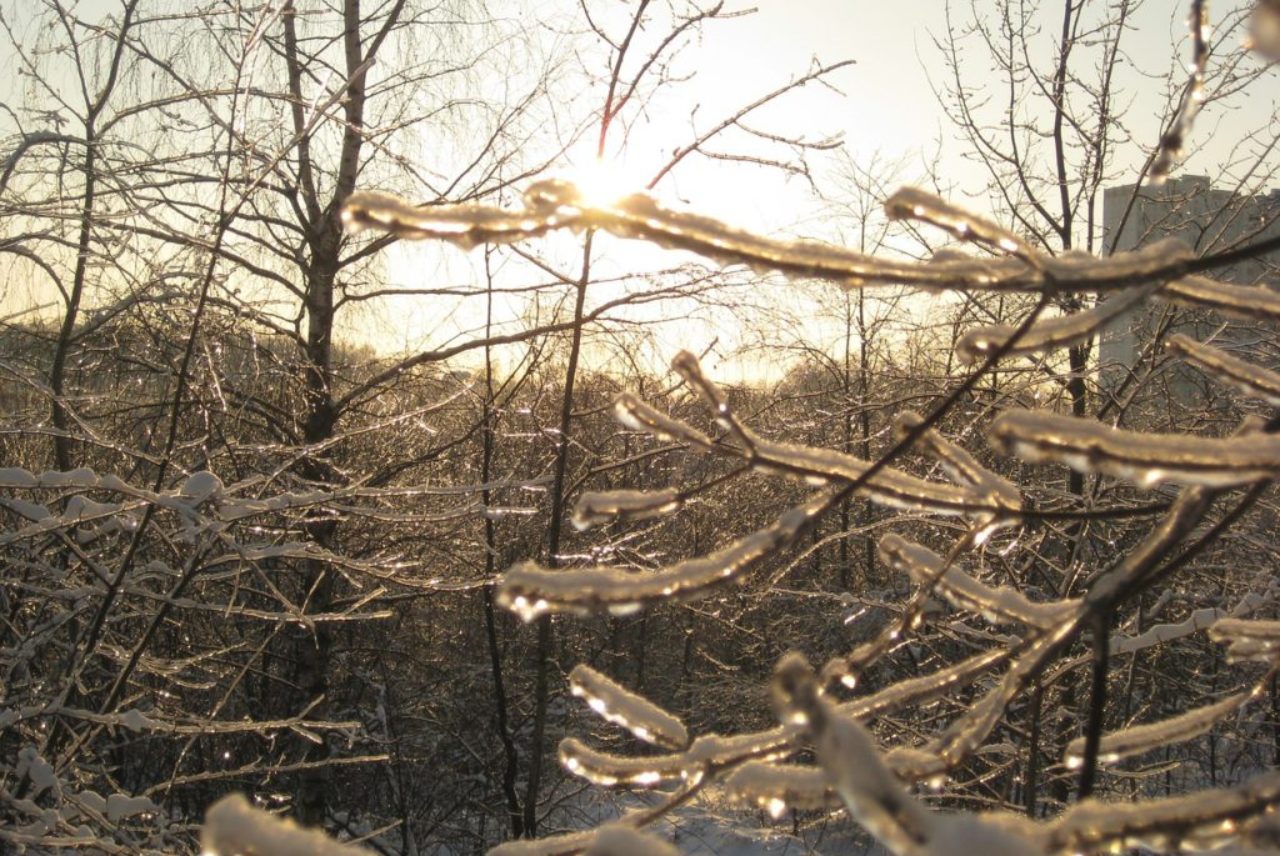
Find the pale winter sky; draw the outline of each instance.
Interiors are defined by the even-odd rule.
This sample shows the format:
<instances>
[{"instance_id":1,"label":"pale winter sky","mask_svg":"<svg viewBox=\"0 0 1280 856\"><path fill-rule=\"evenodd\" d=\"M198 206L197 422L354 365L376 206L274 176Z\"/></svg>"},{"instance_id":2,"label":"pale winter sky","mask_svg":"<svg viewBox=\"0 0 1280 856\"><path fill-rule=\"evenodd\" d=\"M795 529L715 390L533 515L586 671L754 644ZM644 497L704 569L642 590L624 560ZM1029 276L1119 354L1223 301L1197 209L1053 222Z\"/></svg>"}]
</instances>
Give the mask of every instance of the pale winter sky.
<instances>
[{"instance_id":1,"label":"pale winter sky","mask_svg":"<svg viewBox=\"0 0 1280 856\"><path fill-rule=\"evenodd\" d=\"M750 125L768 132L800 135L809 140L841 135L849 152L862 163L876 153L886 162L904 159L903 181L923 172L923 157L940 153L939 172L956 200L984 211L983 176L960 157L963 147L931 88L944 86L948 73L933 39L948 32L944 0L760 0L754 13L709 24L698 42L681 57L676 68L692 77L664 93L633 128L619 169L622 185L643 183L679 144L760 96L808 70L816 59L827 64L850 58L857 63L830 77L831 87L811 85L751 117ZM664 200L762 232L783 232L826 239L835 237L829 213L816 203L806 182L769 174L759 168L692 159L657 188ZM1129 180L1158 133L1170 68L1180 69L1188 57L1185 17L1189 4L1180 0L1148 0L1133 17L1125 64L1118 80L1133 141L1118 149L1119 175ZM1210 167L1231 160L1231 145L1261 123L1257 146L1274 143L1276 132L1265 120L1273 114L1280 86L1274 73L1226 110L1205 114L1192 139L1206 148L1187 163L1185 171L1212 172ZM449 337L448 329L474 327L475 309L460 307L451 317L438 306L407 299L394 301L350 330L383 348L413 348ZM392 283L410 286L424 278L476 281L479 257L448 249L417 246L395 248L387 257ZM648 248L600 242L617 270L671 263ZM1041 57L1053 56L1059 2L1046 2ZM682 326L662 338L696 348L718 332ZM966 69L969 84L984 84L989 73L977 51ZM838 195L840 188L816 157L815 176L826 193ZM572 19L578 6L570 0L533 4ZM13 101L15 78L0 82L0 100ZM80 9L114 9L115 0L87 0ZM626 18L634 4L594 6ZM499 1L491 4L497 11L527 9L529 4ZM968 17L968 3L957 3L951 13L958 21ZM0 114L0 136L8 135L9 118ZM1213 3L1212 11L1223 16L1231 3ZM990 12L997 4L978 0L977 7ZM728 3L728 8L749 8L746 3Z\"/></svg>"}]
</instances>

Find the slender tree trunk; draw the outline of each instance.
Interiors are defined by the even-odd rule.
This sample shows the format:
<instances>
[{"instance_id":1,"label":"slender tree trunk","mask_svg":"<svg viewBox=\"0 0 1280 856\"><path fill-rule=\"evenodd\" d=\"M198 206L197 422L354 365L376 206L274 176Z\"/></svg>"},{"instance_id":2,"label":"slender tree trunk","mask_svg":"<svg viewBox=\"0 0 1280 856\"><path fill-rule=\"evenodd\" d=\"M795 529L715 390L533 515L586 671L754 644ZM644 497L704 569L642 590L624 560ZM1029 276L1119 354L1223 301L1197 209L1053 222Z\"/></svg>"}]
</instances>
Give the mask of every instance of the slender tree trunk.
<instances>
[{"instance_id":1,"label":"slender tree trunk","mask_svg":"<svg viewBox=\"0 0 1280 856\"><path fill-rule=\"evenodd\" d=\"M524 819L516 785L518 766L518 753L510 732L507 694L502 664L502 654L497 631L497 619L492 586L486 585L482 591L486 636L494 691L495 726L503 751L504 760L501 787L507 808L511 834L515 838L522 837ZM491 479L497 417L495 402L491 348L485 347L485 395L483 406L481 473L483 507L489 509L492 493L487 486ZM497 542L495 521L487 514L484 520L485 557L485 579L492 579L496 571ZM487 276L488 290L486 298L486 339L491 336L492 314L492 278ZM489 253L485 257L487 275L489 271Z\"/></svg>"}]
</instances>

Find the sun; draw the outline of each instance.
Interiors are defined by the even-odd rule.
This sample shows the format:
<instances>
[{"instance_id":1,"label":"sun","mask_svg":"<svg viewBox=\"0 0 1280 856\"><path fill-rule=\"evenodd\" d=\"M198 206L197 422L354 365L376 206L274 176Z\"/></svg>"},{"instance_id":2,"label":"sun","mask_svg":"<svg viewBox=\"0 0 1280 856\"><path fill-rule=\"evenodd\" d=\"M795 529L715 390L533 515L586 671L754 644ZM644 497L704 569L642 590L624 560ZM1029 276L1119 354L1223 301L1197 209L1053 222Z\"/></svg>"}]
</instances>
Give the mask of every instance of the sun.
<instances>
[{"instance_id":1,"label":"sun","mask_svg":"<svg viewBox=\"0 0 1280 856\"><path fill-rule=\"evenodd\" d=\"M640 171L619 159L589 157L582 159L568 169L565 176L578 188L584 204L589 207L607 208L629 195L646 191L646 183Z\"/></svg>"}]
</instances>

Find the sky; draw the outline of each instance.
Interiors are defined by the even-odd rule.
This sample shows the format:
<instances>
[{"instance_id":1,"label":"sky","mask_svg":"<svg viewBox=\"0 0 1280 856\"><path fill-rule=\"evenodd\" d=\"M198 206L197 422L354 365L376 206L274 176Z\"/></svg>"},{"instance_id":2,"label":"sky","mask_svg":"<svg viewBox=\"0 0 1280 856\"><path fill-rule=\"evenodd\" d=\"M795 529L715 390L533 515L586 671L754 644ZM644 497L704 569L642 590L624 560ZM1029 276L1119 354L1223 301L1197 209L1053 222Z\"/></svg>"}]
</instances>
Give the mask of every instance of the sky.
<instances>
[{"instance_id":1,"label":"sky","mask_svg":"<svg viewBox=\"0 0 1280 856\"><path fill-rule=\"evenodd\" d=\"M822 84L810 84L750 116L751 126L770 133L814 140L839 138L854 162L900 162L904 182L925 174L925 161L937 154L938 171L952 198L983 213L988 205L983 174L962 157L965 148L934 92L948 74L934 40L948 31L944 0L901 0L895 3L861 0L760 0L749 14L711 23L678 58L674 71L688 79L661 92L631 125L625 149L612 148L609 167L619 190L641 187L676 146L759 97L809 70L815 62L854 61ZM753 166L694 158L663 180L656 192L663 201L764 233L835 239L844 231L806 181ZM1136 11L1119 83L1124 95L1123 116L1134 138L1117 153L1117 180L1131 180L1145 151L1158 136L1168 69L1182 64L1188 54L1185 23L1187 3L1149 0ZM475 305L444 311L439 303L403 298L354 318L346 333L384 350L409 350L441 342L479 323ZM1205 148L1185 165L1187 171L1208 171L1207 165L1232 161L1235 142L1261 121L1264 130L1254 145L1273 144L1277 133L1264 121L1275 112L1278 88L1274 73L1226 110L1205 115L1192 137ZM410 289L423 281L478 282L481 257L446 247L398 246L386 254L390 284ZM672 255L623 241L601 240L598 270L617 272L672 264ZM677 323L663 334L659 352L680 343L697 350L731 332ZM824 154L811 158L815 182L829 198L847 193ZM609 30L618 32L633 4L594 4ZM577 4L567 0L529 1L539 10L575 19ZM1040 52L1053 55L1055 1L1046 9ZM965 70L971 82L987 85L990 73L977 54ZM17 78L0 75L0 101L14 101ZM562 167L569 174L591 158L581 146ZM87 13L117 7L115 0L87 0L79 6ZM514 0L495 0L492 7L516 14L528 4ZM501 309L511 316L528 309L513 301ZM7 117L0 113L0 138L11 132ZM963 19L968 4L956 3L952 14ZM748 4L728 2L727 10L748 11ZM502 274L512 279L529 275L509 268ZM988 12L997 4L980 0L976 7ZM1212 10L1223 15L1230 4L1214 3ZM729 139L716 149L731 150L738 144ZM636 44L659 36L643 32ZM730 373L758 370L725 366Z\"/></svg>"},{"instance_id":2,"label":"sky","mask_svg":"<svg viewBox=\"0 0 1280 856\"><path fill-rule=\"evenodd\" d=\"M617 189L640 188L677 145L758 97L809 70L815 62L829 64L850 58L855 63L834 73L824 85L810 84L751 116L750 125L772 133L803 136L807 140L839 138L854 161L900 162L903 181L923 176L935 155L953 200L988 214L987 176L961 156L965 148L934 91L946 84L948 71L934 40L948 31L943 0L905 0L896 4L858 0L775 0L758 4L752 14L708 24L698 42L681 56L679 68L691 78L657 97L630 133L624 152L609 164ZM805 181L756 167L694 159L663 180L655 191L662 201L757 231L830 240L839 237L830 209ZM1188 54L1185 4L1149 1L1135 11L1118 80L1124 118L1134 139L1117 151L1116 174L1119 184L1135 180L1146 150L1159 136L1170 68L1181 86ZM1204 117L1196 143L1205 147L1185 164L1190 171L1230 160L1230 146L1263 115L1273 113L1278 89L1274 76L1254 87L1245 105L1267 108L1256 113L1237 102L1231 110ZM739 377L773 372L750 358L732 358L726 343L736 331L678 322L663 330L658 352L682 346L701 351L716 342L722 374ZM647 264L670 261L672 254L624 242L599 241L605 269L644 269ZM824 154L812 157L815 178L825 195L838 197L845 192ZM420 272L437 251L407 246L391 270ZM1050 3L1037 44L1045 57L1053 57L1057 3ZM964 72L973 83L987 84L990 71L974 59ZM467 276L453 261L442 263L446 277ZM411 319L427 310L406 304L397 316ZM431 325L410 320L406 334ZM958 3L952 14L960 21L968 9ZM632 8L618 4L619 16ZM995 3L978 3L987 12Z\"/></svg>"}]
</instances>

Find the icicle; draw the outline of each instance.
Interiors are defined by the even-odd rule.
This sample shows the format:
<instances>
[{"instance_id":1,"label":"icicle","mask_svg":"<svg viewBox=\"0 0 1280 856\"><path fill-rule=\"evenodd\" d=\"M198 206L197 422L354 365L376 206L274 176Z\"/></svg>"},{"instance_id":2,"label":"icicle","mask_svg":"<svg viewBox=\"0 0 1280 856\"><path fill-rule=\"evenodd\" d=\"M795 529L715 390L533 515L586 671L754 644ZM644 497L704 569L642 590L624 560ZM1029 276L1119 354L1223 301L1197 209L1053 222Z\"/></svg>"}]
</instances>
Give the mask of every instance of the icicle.
<instances>
[{"instance_id":1,"label":"icicle","mask_svg":"<svg viewBox=\"0 0 1280 856\"><path fill-rule=\"evenodd\" d=\"M1228 643L1227 655L1230 660L1261 660L1265 662L1280 662L1280 621L1270 620L1253 620L1234 618L1224 618L1214 623L1209 629L1209 637L1215 641Z\"/></svg>"},{"instance_id":2,"label":"icicle","mask_svg":"<svg viewBox=\"0 0 1280 856\"><path fill-rule=\"evenodd\" d=\"M1099 762L1106 764L1156 749L1193 739L1210 731L1215 724L1234 712L1255 695L1256 690L1236 694L1213 704L1194 709L1164 720L1132 727L1102 736L1098 752ZM1079 769L1085 747L1085 737L1079 737L1068 743L1063 762L1071 769Z\"/></svg>"},{"instance_id":3,"label":"icicle","mask_svg":"<svg viewBox=\"0 0 1280 856\"><path fill-rule=\"evenodd\" d=\"M1038 411L1009 410L1000 415L990 429L991 442L998 450L1035 462L1062 463L1082 473L1098 472L1125 478L1145 488L1164 482L1220 487L1243 485L1280 474L1280 436L1253 434L1223 438L1140 433L1111 428L1096 422Z\"/></svg>"},{"instance_id":4,"label":"icicle","mask_svg":"<svg viewBox=\"0 0 1280 856\"><path fill-rule=\"evenodd\" d=\"M1255 365L1209 345L1201 343L1182 334L1174 334L1168 341L1167 346L1169 350L1182 356L1188 362L1212 377L1229 385L1252 397L1260 399L1275 407L1280 407L1280 374Z\"/></svg>"},{"instance_id":5,"label":"icicle","mask_svg":"<svg viewBox=\"0 0 1280 856\"><path fill-rule=\"evenodd\" d=\"M770 526L746 536L711 554L686 560L653 572L637 572L605 567L580 568L563 570L542 568L534 562L522 562L512 567L498 583L497 603L514 611L527 621L547 612L572 612L580 614L607 611L617 614L633 611L646 603L672 599L690 599L705 595L711 588L738 578L762 561L785 547L816 517L825 511L831 501L831 495L823 492L803 505L786 511Z\"/></svg>"},{"instance_id":6,"label":"icicle","mask_svg":"<svg viewBox=\"0 0 1280 856\"><path fill-rule=\"evenodd\" d=\"M725 788L737 798L766 810L776 819L788 808L807 810L828 809L840 804L838 798L828 785L825 772L818 767L790 764L786 765L752 761L735 768L724 781Z\"/></svg>"},{"instance_id":7,"label":"icicle","mask_svg":"<svg viewBox=\"0 0 1280 856\"><path fill-rule=\"evenodd\" d=\"M675 749L682 749L688 744L688 733L680 720L650 701L624 688L604 675L584 664L580 664L571 671L569 678L571 693L586 700L591 708L605 719L630 731L638 738L649 743Z\"/></svg>"},{"instance_id":8,"label":"icicle","mask_svg":"<svg viewBox=\"0 0 1280 856\"><path fill-rule=\"evenodd\" d=\"M931 584L956 607L977 613L992 623L1018 622L1043 630L1055 625L1078 607L1079 600L1045 604L1031 602L1018 590L1008 587L993 588L977 581L954 565L944 568L945 560L934 552L891 533L882 537L879 543L879 558L887 567L908 574L919 585Z\"/></svg>"},{"instance_id":9,"label":"icicle","mask_svg":"<svg viewBox=\"0 0 1280 856\"><path fill-rule=\"evenodd\" d=\"M1160 288L1159 283L1123 290L1091 309L1038 322L1025 332L1006 353L1010 355L1029 354L1068 346L1084 340L1124 316L1126 312L1142 303ZM1005 325L990 325L968 331L957 342L956 353L962 363L975 364L1003 346L1014 335L1016 328Z\"/></svg>"},{"instance_id":10,"label":"icicle","mask_svg":"<svg viewBox=\"0 0 1280 856\"><path fill-rule=\"evenodd\" d=\"M680 508L682 504L680 494L672 488L654 491L622 490L584 493L577 502L572 519L573 525L580 530L617 521L641 520L670 513Z\"/></svg>"},{"instance_id":11,"label":"icicle","mask_svg":"<svg viewBox=\"0 0 1280 856\"><path fill-rule=\"evenodd\" d=\"M1022 505L1022 494L1015 485L981 465L968 451L947 439L939 432L931 428L922 433L917 441L922 452L938 460L952 480L962 486L972 488L991 504L1006 508L1014 517L1020 512ZM907 411L899 415L895 424L895 435L902 438L922 423L922 417L915 413Z\"/></svg>"},{"instance_id":12,"label":"icicle","mask_svg":"<svg viewBox=\"0 0 1280 856\"><path fill-rule=\"evenodd\" d=\"M1187 83L1177 112L1169 129L1162 137L1149 173L1151 183L1160 184L1170 174L1181 156L1188 136L1206 98L1205 89L1205 73L1209 52L1209 20L1206 0L1193 0L1188 22L1192 37L1192 59L1190 63L1190 77Z\"/></svg>"},{"instance_id":13,"label":"icicle","mask_svg":"<svg viewBox=\"0 0 1280 856\"><path fill-rule=\"evenodd\" d=\"M900 189L886 199L884 205L886 216L891 220L916 220L939 227L961 240L983 244L1005 253L1015 255L1037 266L1040 254L1023 240L1011 232L990 221L967 212L926 191L910 187Z\"/></svg>"},{"instance_id":14,"label":"icicle","mask_svg":"<svg viewBox=\"0 0 1280 856\"><path fill-rule=\"evenodd\" d=\"M1197 276L1190 276L1167 283L1158 294L1160 298L1187 305L1208 307L1248 319L1263 316L1273 320L1280 320L1280 293L1267 286L1244 286L1221 282Z\"/></svg>"}]
</instances>

